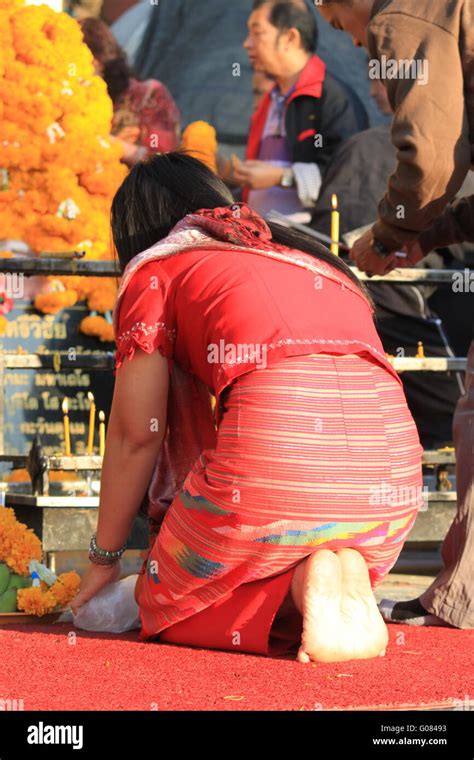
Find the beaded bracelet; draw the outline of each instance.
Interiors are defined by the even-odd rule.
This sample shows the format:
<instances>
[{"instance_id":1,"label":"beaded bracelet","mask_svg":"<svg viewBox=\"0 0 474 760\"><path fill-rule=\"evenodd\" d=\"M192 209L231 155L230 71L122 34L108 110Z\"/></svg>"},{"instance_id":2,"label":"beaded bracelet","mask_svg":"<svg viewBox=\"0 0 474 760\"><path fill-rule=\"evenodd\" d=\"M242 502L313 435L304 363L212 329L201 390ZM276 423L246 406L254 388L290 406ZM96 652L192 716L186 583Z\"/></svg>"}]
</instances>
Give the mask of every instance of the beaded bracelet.
<instances>
[{"instance_id":1,"label":"beaded bracelet","mask_svg":"<svg viewBox=\"0 0 474 760\"><path fill-rule=\"evenodd\" d=\"M96 564L103 565L111 565L120 559L124 552L127 545L124 545L120 550L112 551L105 550L99 547L96 542L96 535L94 534L91 538L89 549L89 560Z\"/></svg>"}]
</instances>

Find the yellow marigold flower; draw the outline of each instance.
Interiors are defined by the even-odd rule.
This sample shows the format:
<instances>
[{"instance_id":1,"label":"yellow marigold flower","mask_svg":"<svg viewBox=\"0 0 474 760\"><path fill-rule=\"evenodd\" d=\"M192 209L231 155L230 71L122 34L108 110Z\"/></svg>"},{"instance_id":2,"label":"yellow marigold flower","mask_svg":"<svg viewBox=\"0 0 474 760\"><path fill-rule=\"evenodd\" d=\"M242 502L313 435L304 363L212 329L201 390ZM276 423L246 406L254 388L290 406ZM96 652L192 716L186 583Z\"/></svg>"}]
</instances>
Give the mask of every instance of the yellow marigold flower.
<instances>
[{"instance_id":1,"label":"yellow marigold flower","mask_svg":"<svg viewBox=\"0 0 474 760\"><path fill-rule=\"evenodd\" d=\"M46 293L36 295L34 302L34 307L38 310L46 314L56 314L64 308L74 305L77 301L77 294L73 291L69 291Z\"/></svg>"},{"instance_id":2,"label":"yellow marigold flower","mask_svg":"<svg viewBox=\"0 0 474 760\"><path fill-rule=\"evenodd\" d=\"M56 598L58 606L66 606L75 596L78 592L81 584L81 578L74 570L60 575L56 581L50 588L50 592Z\"/></svg>"},{"instance_id":3,"label":"yellow marigold flower","mask_svg":"<svg viewBox=\"0 0 474 760\"><path fill-rule=\"evenodd\" d=\"M80 479L78 474L70 471L58 471L50 470L48 474L50 482L75 481Z\"/></svg>"},{"instance_id":4,"label":"yellow marigold flower","mask_svg":"<svg viewBox=\"0 0 474 760\"><path fill-rule=\"evenodd\" d=\"M113 326L100 316L90 316L84 318L80 323L79 327L80 331L87 335L98 337L103 342L112 342L114 338Z\"/></svg>"},{"instance_id":5,"label":"yellow marigold flower","mask_svg":"<svg viewBox=\"0 0 474 760\"><path fill-rule=\"evenodd\" d=\"M95 311L105 312L113 310L116 299L115 293L109 290L96 288L90 295L87 302L90 310Z\"/></svg>"},{"instance_id":6,"label":"yellow marigold flower","mask_svg":"<svg viewBox=\"0 0 474 760\"><path fill-rule=\"evenodd\" d=\"M49 590L45 592L39 587L31 587L24 589L18 589L17 594L17 605L19 610L31 614L36 615L40 617L46 614L53 612L58 603L56 597Z\"/></svg>"},{"instance_id":7,"label":"yellow marigold flower","mask_svg":"<svg viewBox=\"0 0 474 760\"><path fill-rule=\"evenodd\" d=\"M7 482L26 482L26 483L30 482L30 477L28 473L25 469L18 469L13 471L4 477ZM4 511L2 509L0 512Z\"/></svg>"},{"instance_id":8,"label":"yellow marigold flower","mask_svg":"<svg viewBox=\"0 0 474 760\"><path fill-rule=\"evenodd\" d=\"M184 131L182 137L182 149L188 154L198 159L204 163L213 171L217 172L216 158L218 145L217 143L216 130L206 122L202 121L197 121L188 125Z\"/></svg>"}]
</instances>

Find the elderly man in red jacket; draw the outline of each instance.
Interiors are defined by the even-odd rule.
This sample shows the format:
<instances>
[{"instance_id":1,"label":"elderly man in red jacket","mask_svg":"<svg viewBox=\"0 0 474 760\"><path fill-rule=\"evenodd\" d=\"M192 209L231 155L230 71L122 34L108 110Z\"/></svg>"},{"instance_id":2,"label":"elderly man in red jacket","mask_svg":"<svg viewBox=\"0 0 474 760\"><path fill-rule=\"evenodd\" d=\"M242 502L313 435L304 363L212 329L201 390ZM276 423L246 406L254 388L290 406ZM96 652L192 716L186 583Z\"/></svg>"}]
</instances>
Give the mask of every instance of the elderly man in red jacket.
<instances>
[{"instance_id":1,"label":"elderly man in red jacket","mask_svg":"<svg viewBox=\"0 0 474 760\"><path fill-rule=\"evenodd\" d=\"M263 99L252 118L245 162L236 167L234 178L244 189L243 199L260 213L265 214L274 209L286 214L293 214L314 206L317 199L324 171L336 149L342 141L366 126L358 122L357 115L343 86L327 74L325 64L314 52L317 41L316 19L303 0L255 0L248 24L249 33L244 45L254 69L264 71L275 79L275 86Z\"/></svg>"},{"instance_id":2,"label":"elderly man in red jacket","mask_svg":"<svg viewBox=\"0 0 474 760\"><path fill-rule=\"evenodd\" d=\"M379 206L379 218L371 230L355 243L351 256L361 270L384 275L396 265L395 251L405 246L408 256L405 265L413 265L434 248L465 241L474 241L474 195L450 204L474 162L474 0L335 0L316 0L321 14L334 28L351 33L355 45L368 47L373 73L384 82L394 115L392 141L397 151L397 165L388 183L387 191ZM469 354L466 381L466 394L460 399L454 418L454 438L456 446L458 510L442 548L444 569L420 599L395 604L383 601L382 613L388 620L418 624L448 624L461 628L474 628L474 339ZM462 287L474 290L474 275L472 271Z\"/></svg>"}]
</instances>

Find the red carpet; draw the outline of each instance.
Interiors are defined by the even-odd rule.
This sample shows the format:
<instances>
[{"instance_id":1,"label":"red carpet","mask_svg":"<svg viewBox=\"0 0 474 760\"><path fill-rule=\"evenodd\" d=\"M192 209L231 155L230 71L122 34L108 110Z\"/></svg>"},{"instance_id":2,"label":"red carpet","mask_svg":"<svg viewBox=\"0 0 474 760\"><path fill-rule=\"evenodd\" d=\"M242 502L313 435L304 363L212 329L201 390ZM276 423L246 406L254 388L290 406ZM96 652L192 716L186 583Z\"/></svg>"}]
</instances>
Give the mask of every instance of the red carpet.
<instances>
[{"instance_id":1,"label":"red carpet","mask_svg":"<svg viewBox=\"0 0 474 760\"><path fill-rule=\"evenodd\" d=\"M68 624L11 626L0 629L0 696L4 699L23 699L24 710L302 710L395 707L423 705L440 706L474 693L474 631L434 628L423 629L389 625L390 641L386 657L375 660L333 664L301 665L295 661L139 642L137 632L116 636L77 631Z\"/></svg>"}]
</instances>

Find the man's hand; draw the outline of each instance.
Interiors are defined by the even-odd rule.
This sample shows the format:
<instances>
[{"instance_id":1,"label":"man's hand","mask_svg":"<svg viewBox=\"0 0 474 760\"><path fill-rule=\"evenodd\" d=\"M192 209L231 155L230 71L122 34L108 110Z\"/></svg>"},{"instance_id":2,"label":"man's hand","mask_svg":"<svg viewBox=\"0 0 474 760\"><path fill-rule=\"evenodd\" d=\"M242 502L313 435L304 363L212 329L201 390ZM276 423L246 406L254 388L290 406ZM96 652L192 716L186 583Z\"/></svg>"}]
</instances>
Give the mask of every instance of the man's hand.
<instances>
[{"instance_id":1,"label":"man's hand","mask_svg":"<svg viewBox=\"0 0 474 760\"><path fill-rule=\"evenodd\" d=\"M71 603L70 606L74 614L77 614L79 608L93 597L107 585L120 579L121 571L121 565L119 561L111 565L99 565L91 563L82 577L80 588L78 593Z\"/></svg>"},{"instance_id":2,"label":"man's hand","mask_svg":"<svg viewBox=\"0 0 474 760\"><path fill-rule=\"evenodd\" d=\"M402 258L397 260L397 267L406 268L411 268L416 266L420 261L424 259L426 255L422 250L420 245L417 240L416 240L404 246L403 251L407 253L406 258Z\"/></svg>"},{"instance_id":3,"label":"man's hand","mask_svg":"<svg viewBox=\"0 0 474 760\"><path fill-rule=\"evenodd\" d=\"M272 165L270 162L255 160L248 160L243 162L239 162L234 161L233 172L233 178L238 185L255 190L262 189L266 189L280 184L283 174L283 168Z\"/></svg>"},{"instance_id":4,"label":"man's hand","mask_svg":"<svg viewBox=\"0 0 474 760\"><path fill-rule=\"evenodd\" d=\"M364 235L355 242L350 253L350 260L354 261L360 270L372 275L384 275L388 273L398 266L400 259L393 253L386 257L381 257L373 248L374 238L372 230L368 230Z\"/></svg>"}]
</instances>

